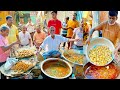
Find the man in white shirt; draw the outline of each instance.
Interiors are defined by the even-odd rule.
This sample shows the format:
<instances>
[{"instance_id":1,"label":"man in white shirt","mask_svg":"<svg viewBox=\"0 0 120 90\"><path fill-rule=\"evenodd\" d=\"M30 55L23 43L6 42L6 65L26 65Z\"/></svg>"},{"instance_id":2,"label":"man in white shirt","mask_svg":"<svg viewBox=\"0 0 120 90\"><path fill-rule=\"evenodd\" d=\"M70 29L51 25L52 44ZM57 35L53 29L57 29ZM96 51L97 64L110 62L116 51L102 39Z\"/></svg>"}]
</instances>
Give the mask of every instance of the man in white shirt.
<instances>
[{"instance_id":1,"label":"man in white shirt","mask_svg":"<svg viewBox=\"0 0 120 90\"><path fill-rule=\"evenodd\" d=\"M22 31L20 32L19 33L19 37L21 44L20 46L31 46L32 45L31 42L31 37L29 32L27 32L27 29L25 25L22 27Z\"/></svg>"},{"instance_id":2,"label":"man in white shirt","mask_svg":"<svg viewBox=\"0 0 120 90\"><path fill-rule=\"evenodd\" d=\"M33 41L33 37L35 30L34 31L35 26L34 28L34 22L33 24L31 18L29 18L28 21L27 25L26 23L27 30L30 34Z\"/></svg>"},{"instance_id":3,"label":"man in white shirt","mask_svg":"<svg viewBox=\"0 0 120 90\"><path fill-rule=\"evenodd\" d=\"M46 37L42 44L41 45L38 52L42 50L43 48L45 52L43 53L43 57L44 59L51 58L52 57L57 58L61 57L61 52L60 54L59 49L60 43L67 42L75 41L79 41L79 39L69 39L64 37L60 35L56 35L55 33L55 29L56 30L54 26L51 26L49 30L50 30L50 35Z\"/></svg>"},{"instance_id":4,"label":"man in white shirt","mask_svg":"<svg viewBox=\"0 0 120 90\"><path fill-rule=\"evenodd\" d=\"M74 29L72 39L76 38L74 39L80 39L80 41L75 41L73 45L73 42L70 43L70 50L71 48L79 50L83 50L83 23L79 23L82 24L77 28Z\"/></svg>"}]
</instances>

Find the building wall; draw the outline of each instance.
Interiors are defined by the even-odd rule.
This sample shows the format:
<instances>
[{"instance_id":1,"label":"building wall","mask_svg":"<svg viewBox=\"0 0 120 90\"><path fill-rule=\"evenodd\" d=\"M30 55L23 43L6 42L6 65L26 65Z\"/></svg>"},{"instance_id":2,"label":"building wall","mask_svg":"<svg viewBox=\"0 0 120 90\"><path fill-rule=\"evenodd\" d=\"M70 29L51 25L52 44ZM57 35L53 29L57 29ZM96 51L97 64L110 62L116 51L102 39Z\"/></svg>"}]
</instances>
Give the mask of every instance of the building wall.
<instances>
[{"instance_id":1,"label":"building wall","mask_svg":"<svg viewBox=\"0 0 120 90\"><path fill-rule=\"evenodd\" d=\"M99 11L99 23L103 22L104 21L108 20L108 11Z\"/></svg>"},{"instance_id":2,"label":"building wall","mask_svg":"<svg viewBox=\"0 0 120 90\"><path fill-rule=\"evenodd\" d=\"M93 19L92 24L92 28L96 27L99 23L99 11L92 11ZM99 32L98 31L94 31L92 37L93 38L98 37L99 36Z\"/></svg>"},{"instance_id":3,"label":"building wall","mask_svg":"<svg viewBox=\"0 0 120 90\"><path fill-rule=\"evenodd\" d=\"M120 11L118 11L118 17L117 21L120 25Z\"/></svg>"},{"instance_id":4,"label":"building wall","mask_svg":"<svg viewBox=\"0 0 120 90\"><path fill-rule=\"evenodd\" d=\"M10 14L13 18L13 24L16 25L15 15L15 11L9 11L9 16Z\"/></svg>"},{"instance_id":5,"label":"building wall","mask_svg":"<svg viewBox=\"0 0 120 90\"><path fill-rule=\"evenodd\" d=\"M9 11L0 11L0 25L4 24L5 22L6 24L6 16L9 15Z\"/></svg>"}]
</instances>

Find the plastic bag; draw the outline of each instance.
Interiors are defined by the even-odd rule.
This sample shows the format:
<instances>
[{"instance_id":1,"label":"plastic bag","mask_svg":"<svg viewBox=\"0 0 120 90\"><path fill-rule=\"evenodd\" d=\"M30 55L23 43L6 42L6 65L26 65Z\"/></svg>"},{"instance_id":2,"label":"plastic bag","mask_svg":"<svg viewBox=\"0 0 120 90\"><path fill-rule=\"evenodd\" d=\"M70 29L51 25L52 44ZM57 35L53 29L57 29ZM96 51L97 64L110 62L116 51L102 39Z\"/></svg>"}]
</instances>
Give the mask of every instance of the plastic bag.
<instances>
[{"instance_id":1,"label":"plastic bag","mask_svg":"<svg viewBox=\"0 0 120 90\"><path fill-rule=\"evenodd\" d=\"M4 66L5 71L6 70L9 70L13 65L17 63L18 59L14 58L7 58L7 60Z\"/></svg>"}]
</instances>

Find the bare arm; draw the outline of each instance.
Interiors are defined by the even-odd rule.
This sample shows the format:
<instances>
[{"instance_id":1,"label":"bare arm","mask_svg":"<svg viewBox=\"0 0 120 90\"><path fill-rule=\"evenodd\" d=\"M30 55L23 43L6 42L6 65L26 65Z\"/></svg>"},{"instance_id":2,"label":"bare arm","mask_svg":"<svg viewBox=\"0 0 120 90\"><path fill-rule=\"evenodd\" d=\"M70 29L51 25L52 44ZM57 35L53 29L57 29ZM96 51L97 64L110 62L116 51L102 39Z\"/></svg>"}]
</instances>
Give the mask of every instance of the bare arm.
<instances>
[{"instance_id":1,"label":"bare arm","mask_svg":"<svg viewBox=\"0 0 120 90\"><path fill-rule=\"evenodd\" d=\"M36 34L37 33L34 33L33 38L33 44L35 45L36 44L35 39L36 41L36 36L35 38Z\"/></svg>"},{"instance_id":2,"label":"bare arm","mask_svg":"<svg viewBox=\"0 0 120 90\"><path fill-rule=\"evenodd\" d=\"M59 30L60 34L61 32L61 27Z\"/></svg>"},{"instance_id":3,"label":"bare arm","mask_svg":"<svg viewBox=\"0 0 120 90\"><path fill-rule=\"evenodd\" d=\"M73 43L74 42L70 42L70 49L72 47ZM74 33L71 39L74 39L75 37L75 33Z\"/></svg>"},{"instance_id":4,"label":"bare arm","mask_svg":"<svg viewBox=\"0 0 120 90\"><path fill-rule=\"evenodd\" d=\"M117 36L118 40L118 42L116 46L116 50L115 48L116 54L120 48L120 31L119 31Z\"/></svg>"},{"instance_id":5,"label":"bare arm","mask_svg":"<svg viewBox=\"0 0 120 90\"><path fill-rule=\"evenodd\" d=\"M96 29L94 28L90 30L88 38L91 38L93 33Z\"/></svg>"},{"instance_id":6,"label":"bare arm","mask_svg":"<svg viewBox=\"0 0 120 90\"><path fill-rule=\"evenodd\" d=\"M46 41L46 38L40 46L38 51L37 52L37 53L41 52L42 49L44 49Z\"/></svg>"},{"instance_id":7,"label":"bare arm","mask_svg":"<svg viewBox=\"0 0 120 90\"><path fill-rule=\"evenodd\" d=\"M19 36L20 35L16 35L18 41L20 41Z\"/></svg>"},{"instance_id":8,"label":"bare arm","mask_svg":"<svg viewBox=\"0 0 120 90\"><path fill-rule=\"evenodd\" d=\"M79 41L79 39L68 39L68 43L69 42Z\"/></svg>"},{"instance_id":9,"label":"bare arm","mask_svg":"<svg viewBox=\"0 0 120 90\"><path fill-rule=\"evenodd\" d=\"M42 48L40 46L39 48L39 52L41 52Z\"/></svg>"},{"instance_id":10,"label":"bare arm","mask_svg":"<svg viewBox=\"0 0 120 90\"><path fill-rule=\"evenodd\" d=\"M36 43L34 39L33 41L33 45L36 45Z\"/></svg>"},{"instance_id":11,"label":"bare arm","mask_svg":"<svg viewBox=\"0 0 120 90\"><path fill-rule=\"evenodd\" d=\"M94 31L99 31L103 29L103 26L107 23L105 22L104 22L100 24L94 28L91 29L89 33L89 37L91 37Z\"/></svg>"},{"instance_id":12,"label":"bare arm","mask_svg":"<svg viewBox=\"0 0 120 90\"><path fill-rule=\"evenodd\" d=\"M17 42L15 42L11 44L8 46L1 46L1 47L4 52L10 49L11 49L12 46L16 44L19 44L18 40Z\"/></svg>"},{"instance_id":13,"label":"bare arm","mask_svg":"<svg viewBox=\"0 0 120 90\"><path fill-rule=\"evenodd\" d=\"M62 23L60 21L59 28L59 32L61 32L62 27Z\"/></svg>"},{"instance_id":14,"label":"bare arm","mask_svg":"<svg viewBox=\"0 0 120 90\"><path fill-rule=\"evenodd\" d=\"M29 45L32 46L32 39L29 39Z\"/></svg>"},{"instance_id":15,"label":"bare arm","mask_svg":"<svg viewBox=\"0 0 120 90\"><path fill-rule=\"evenodd\" d=\"M19 31L17 27L16 28L16 37L18 41L20 41L19 36L19 32L17 31Z\"/></svg>"},{"instance_id":16,"label":"bare arm","mask_svg":"<svg viewBox=\"0 0 120 90\"><path fill-rule=\"evenodd\" d=\"M37 54L39 54L41 52L42 48L40 46L38 51L37 49Z\"/></svg>"},{"instance_id":17,"label":"bare arm","mask_svg":"<svg viewBox=\"0 0 120 90\"><path fill-rule=\"evenodd\" d=\"M103 25L105 25L105 22L104 22L100 24L94 28L93 28L89 31L89 35L87 41L86 39L86 44L89 44L90 42L90 40L94 31L99 31L103 29Z\"/></svg>"}]
</instances>

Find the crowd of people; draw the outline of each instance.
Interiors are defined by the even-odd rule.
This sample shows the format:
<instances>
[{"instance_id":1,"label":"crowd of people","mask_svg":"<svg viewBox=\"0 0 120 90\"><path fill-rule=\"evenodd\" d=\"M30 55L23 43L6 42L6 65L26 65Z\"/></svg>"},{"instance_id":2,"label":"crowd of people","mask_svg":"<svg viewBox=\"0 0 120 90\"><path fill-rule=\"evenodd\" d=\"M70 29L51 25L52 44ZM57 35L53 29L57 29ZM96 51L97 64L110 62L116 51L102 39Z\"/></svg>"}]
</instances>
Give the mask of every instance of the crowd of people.
<instances>
[{"instance_id":1,"label":"crowd of people","mask_svg":"<svg viewBox=\"0 0 120 90\"><path fill-rule=\"evenodd\" d=\"M102 36L109 39L115 46L116 47L115 52L116 59L118 56L118 51L120 47L120 30L119 23L116 22L118 13L118 11L109 11L109 20L106 21L91 29L89 33L89 27L84 28L87 26L87 25L84 18L80 21L77 21L76 16L77 18L77 14L75 12L73 15L72 19L69 19L69 16L65 17L65 21L62 23L57 17L57 11L51 11L52 19L49 20L47 24L47 32L44 32L43 28L40 24L34 25L29 17L28 22L27 24L24 24L22 20L20 21L19 26L21 26L20 30L18 30L18 27L13 24L13 17L11 16L6 16L6 23L2 25L1 24L0 33L0 64L5 62L8 56L9 58L10 54L10 51L12 47L16 44L20 45L19 46L19 47L28 46L36 46L37 50L37 53L41 51L41 50L45 50L44 51L43 55L44 59L51 57L61 57L60 49L60 45L63 44L62 46L65 50L66 43L67 45L67 49L70 49L83 50L83 37L84 33L88 34L89 36L87 40L86 39L86 44L89 44L92 33L96 30L102 30ZM116 44L117 38L118 40L118 44Z\"/></svg>"},{"instance_id":2,"label":"crowd of people","mask_svg":"<svg viewBox=\"0 0 120 90\"><path fill-rule=\"evenodd\" d=\"M116 61L117 60L120 61L120 60L118 57L118 51L120 48L120 24L116 22L118 13L118 11L109 11L109 17L107 21L101 23L97 26L93 28L90 29L90 28L85 21L84 17L81 21L77 21L76 16L77 18L77 14L75 12L71 20L68 16L66 17L64 22L61 22L57 17L57 11L51 11L52 19L49 20L47 24L47 28L44 32L43 28L44 29L40 24L34 25L29 17L27 25L21 20L18 26L18 27L13 24L13 17L11 16L6 16L6 23L0 26L0 66L4 64L9 56L10 56L10 52L12 48L16 45L20 46L18 47L31 46L29 47L35 46L37 49L37 53L35 54L39 54L42 50L44 51L42 55L44 59L50 58L53 57L58 58L62 58L62 56L60 50L61 47L59 46L62 44L63 49L66 49L66 43L67 45L67 49L70 49L83 50L83 47L84 35L88 35L88 37L86 41L86 44L89 44L92 36L93 32L97 30L98 31L102 31L102 37L104 37L108 39L114 44L115 48L115 52L114 52Z\"/></svg>"},{"instance_id":3,"label":"crowd of people","mask_svg":"<svg viewBox=\"0 0 120 90\"><path fill-rule=\"evenodd\" d=\"M15 26L13 23L13 17L9 15L10 16L6 16L6 23L2 25L1 24L0 33L0 63L1 65L6 62L7 58L8 57L10 56L10 52L12 48L16 45L20 46L18 47L31 46L36 46L37 50L37 53L40 53L41 50L44 50L43 56L45 60L46 59L50 57L61 57L60 49L60 45L63 44L63 48L65 48L65 43L69 44L68 45L67 49L74 49L83 50L83 34L82 23L81 23L78 21L76 19L77 14L75 13L74 12L72 20L69 19L69 17L65 17L65 21L62 23L57 17L57 11L52 11L51 13L52 17L53 18L49 20L47 24L47 29L46 33L43 29L42 25L38 24L35 25L32 21L30 17L28 20L28 23L26 24L23 23L25 22L21 19L18 26ZM73 43L74 41L74 45Z\"/></svg>"}]
</instances>

